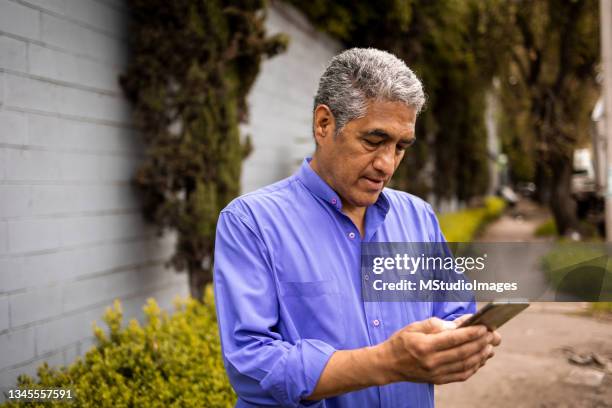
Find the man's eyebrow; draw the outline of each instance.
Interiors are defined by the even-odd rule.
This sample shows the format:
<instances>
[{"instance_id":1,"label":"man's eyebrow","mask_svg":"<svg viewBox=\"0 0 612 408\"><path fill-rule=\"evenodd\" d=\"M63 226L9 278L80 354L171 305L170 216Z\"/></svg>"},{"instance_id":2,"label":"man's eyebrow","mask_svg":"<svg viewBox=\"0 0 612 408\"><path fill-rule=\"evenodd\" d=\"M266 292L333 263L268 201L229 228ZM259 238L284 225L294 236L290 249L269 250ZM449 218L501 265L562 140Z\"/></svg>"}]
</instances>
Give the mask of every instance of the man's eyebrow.
<instances>
[{"instance_id":1,"label":"man's eyebrow","mask_svg":"<svg viewBox=\"0 0 612 408\"><path fill-rule=\"evenodd\" d=\"M364 132L365 137L366 136L376 136L381 137L387 139L391 137L387 132L381 129L374 129Z\"/></svg>"},{"instance_id":2,"label":"man's eyebrow","mask_svg":"<svg viewBox=\"0 0 612 408\"><path fill-rule=\"evenodd\" d=\"M363 136L374 136L381 137L385 139L388 139L392 137L384 130L380 129L374 129L367 131L363 132ZM411 137L405 137L400 139L399 142L404 143L412 144L415 140L417 138L413 136Z\"/></svg>"}]
</instances>

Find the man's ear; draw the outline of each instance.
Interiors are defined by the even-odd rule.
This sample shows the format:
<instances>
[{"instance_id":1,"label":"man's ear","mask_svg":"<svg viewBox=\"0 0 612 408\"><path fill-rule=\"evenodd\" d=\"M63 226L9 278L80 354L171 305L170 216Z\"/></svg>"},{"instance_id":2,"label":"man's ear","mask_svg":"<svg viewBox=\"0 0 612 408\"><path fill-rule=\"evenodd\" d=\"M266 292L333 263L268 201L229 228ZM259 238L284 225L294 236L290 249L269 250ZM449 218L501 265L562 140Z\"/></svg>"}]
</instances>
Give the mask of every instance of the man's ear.
<instances>
[{"instance_id":1,"label":"man's ear","mask_svg":"<svg viewBox=\"0 0 612 408\"><path fill-rule=\"evenodd\" d=\"M314 135L317 146L318 145L324 144L326 140L330 140L333 136L335 132L335 119L331 111L327 105L322 104L317 106L314 112Z\"/></svg>"}]
</instances>

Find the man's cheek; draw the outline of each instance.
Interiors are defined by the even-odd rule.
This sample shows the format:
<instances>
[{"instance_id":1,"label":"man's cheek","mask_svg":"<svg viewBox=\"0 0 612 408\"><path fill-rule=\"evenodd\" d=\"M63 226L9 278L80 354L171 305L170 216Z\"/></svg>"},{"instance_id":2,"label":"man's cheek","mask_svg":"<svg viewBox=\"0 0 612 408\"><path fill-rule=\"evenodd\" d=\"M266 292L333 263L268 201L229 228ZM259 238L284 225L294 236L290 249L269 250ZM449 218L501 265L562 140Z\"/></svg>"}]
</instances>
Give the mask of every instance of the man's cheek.
<instances>
[{"instance_id":1,"label":"man's cheek","mask_svg":"<svg viewBox=\"0 0 612 408\"><path fill-rule=\"evenodd\" d=\"M401 163L402 159L403 160L405 153L406 152L403 152L397 157L395 166L394 170L394 174L398 168Z\"/></svg>"}]
</instances>

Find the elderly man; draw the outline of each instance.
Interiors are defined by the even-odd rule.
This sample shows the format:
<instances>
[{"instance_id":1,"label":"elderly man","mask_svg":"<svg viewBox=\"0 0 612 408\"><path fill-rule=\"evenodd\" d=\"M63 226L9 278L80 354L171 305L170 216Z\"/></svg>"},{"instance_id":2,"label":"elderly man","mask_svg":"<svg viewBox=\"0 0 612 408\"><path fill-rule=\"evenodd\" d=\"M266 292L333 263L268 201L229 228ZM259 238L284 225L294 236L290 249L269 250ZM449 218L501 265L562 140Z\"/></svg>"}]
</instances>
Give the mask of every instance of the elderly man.
<instances>
[{"instance_id":1,"label":"elderly man","mask_svg":"<svg viewBox=\"0 0 612 408\"><path fill-rule=\"evenodd\" d=\"M237 407L285 406L350 407L430 407L434 405L433 385L466 380L486 362L502 339L482 326L456 328L458 318L475 310L472 302L365 302L361 296L361 244L371 242L445 242L432 207L413 195L385 188L415 137L415 122L425 99L420 81L399 58L380 50L354 48L335 56L321 77L314 105L313 125L316 151L293 176L232 201L220 214L217 230L214 279L219 327L226 370L238 397Z\"/></svg>"}]
</instances>

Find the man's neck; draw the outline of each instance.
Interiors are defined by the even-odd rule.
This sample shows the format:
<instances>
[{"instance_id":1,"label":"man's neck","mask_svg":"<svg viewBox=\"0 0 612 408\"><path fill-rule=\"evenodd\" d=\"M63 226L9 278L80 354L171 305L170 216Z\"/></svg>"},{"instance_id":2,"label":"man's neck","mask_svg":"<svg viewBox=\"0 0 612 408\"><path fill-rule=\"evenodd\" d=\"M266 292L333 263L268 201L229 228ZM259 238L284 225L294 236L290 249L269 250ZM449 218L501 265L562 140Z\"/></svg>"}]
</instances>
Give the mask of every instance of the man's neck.
<instances>
[{"instance_id":1,"label":"man's neck","mask_svg":"<svg viewBox=\"0 0 612 408\"><path fill-rule=\"evenodd\" d=\"M347 204L343 201L343 205L342 210L344 214L352 220L354 224L360 232L360 236L363 237L365 233L365 221L366 207L354 207Z\"/></svg>"},{"instance_id":2,"label":"man's neck","mask_svg":"<svg viewBox=\"0 0 612 408\"><path fill-rule=\"evenodd\" d=\"M361 236L364 236L365 225L365 221L366 207L357 207L352 205L345 200L338 194L341 200L342 204L342 212L352 221L359 231ZM316 173L333 189L333 186L327 178L324 173L321 169L317 162L316 154L310 162L311 169Z\"/></svg>"}]
</instances>

